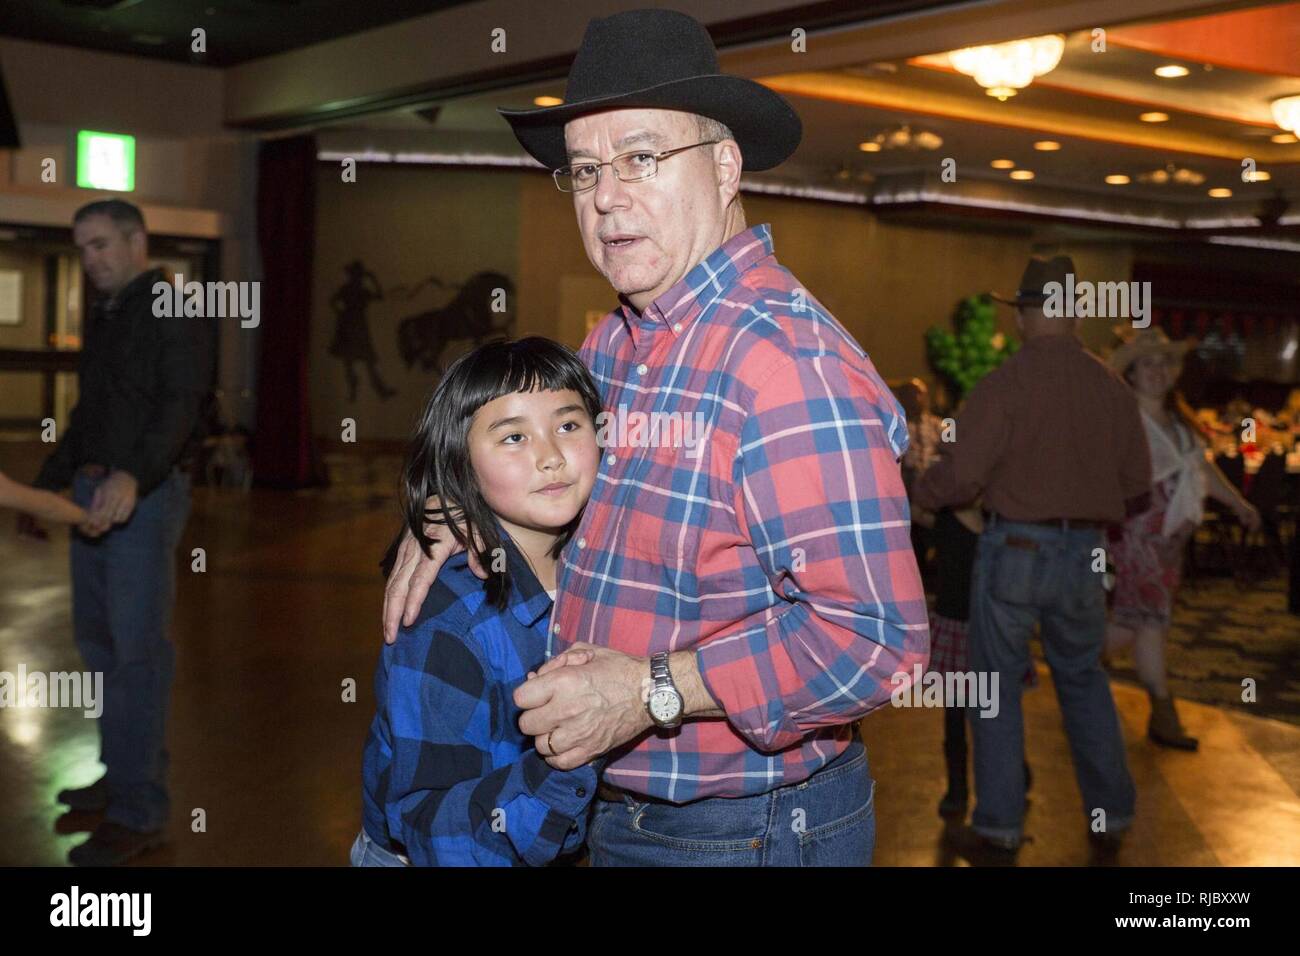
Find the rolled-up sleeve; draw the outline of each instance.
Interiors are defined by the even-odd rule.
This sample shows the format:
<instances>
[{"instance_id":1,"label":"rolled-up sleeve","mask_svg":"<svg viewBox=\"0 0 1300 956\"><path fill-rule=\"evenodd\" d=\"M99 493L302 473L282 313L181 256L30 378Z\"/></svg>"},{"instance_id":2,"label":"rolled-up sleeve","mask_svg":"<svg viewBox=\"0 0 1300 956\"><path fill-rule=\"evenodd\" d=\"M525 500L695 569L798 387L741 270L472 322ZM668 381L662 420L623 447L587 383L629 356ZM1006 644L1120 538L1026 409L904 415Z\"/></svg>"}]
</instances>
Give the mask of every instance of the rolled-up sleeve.
<instances>
[{"instance_id":1,"label":"rolled-up sleeve","mask_svg":"<svg viewBox=\"0 0 1300 956\"><path fill-rule=\"evenodd\" d=\"M877 375L826 355L789 360L766 377L743 427L733 469L736 518L774 590L785 602L774 606L759 626L701 645L695 654L704 683L733 726L760 750L773 751L792 745L813 729L849 723L886 702L896 687L893 676L929 659L928 611L910 538L910 517L898 460L907 443L903 412Z\"/></svg>"},{"instance_id":2,"label":"rolled-up sleeve","mask_svg":"<svg viewBox=\"0 0 1300 956\"><path fill-rule=\"evenodd\" d=\"M987 378L980 381L972 391L955 423L955 441L940 443L940 458L919 477L912 489L913 499L918 506L935 511L943 507L966 505L974 500L986 486L995 465L1003 455L1009 438L1008 419L1000 403L998 390L990 386Z\"/></svg>"}]
</instances>

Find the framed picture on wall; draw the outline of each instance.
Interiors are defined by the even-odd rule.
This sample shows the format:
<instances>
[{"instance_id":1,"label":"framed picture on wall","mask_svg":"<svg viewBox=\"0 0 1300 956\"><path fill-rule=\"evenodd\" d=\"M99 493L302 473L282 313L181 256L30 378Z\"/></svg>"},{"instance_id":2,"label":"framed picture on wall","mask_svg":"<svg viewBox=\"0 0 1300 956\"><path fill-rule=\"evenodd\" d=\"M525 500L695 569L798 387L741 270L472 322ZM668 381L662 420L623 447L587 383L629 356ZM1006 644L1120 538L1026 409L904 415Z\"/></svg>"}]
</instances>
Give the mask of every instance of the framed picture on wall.
<instances>
[{"instance_id":1,"label":"framed picture on wall","mask_svg":"<svg viewBox=\"0 0 1300 956\"><path fill-rule=\"evenodd\" d=\"M0 325L16 326L22 324L22 272L18 270L0 269Z\"/></svg>"}]
</instances>

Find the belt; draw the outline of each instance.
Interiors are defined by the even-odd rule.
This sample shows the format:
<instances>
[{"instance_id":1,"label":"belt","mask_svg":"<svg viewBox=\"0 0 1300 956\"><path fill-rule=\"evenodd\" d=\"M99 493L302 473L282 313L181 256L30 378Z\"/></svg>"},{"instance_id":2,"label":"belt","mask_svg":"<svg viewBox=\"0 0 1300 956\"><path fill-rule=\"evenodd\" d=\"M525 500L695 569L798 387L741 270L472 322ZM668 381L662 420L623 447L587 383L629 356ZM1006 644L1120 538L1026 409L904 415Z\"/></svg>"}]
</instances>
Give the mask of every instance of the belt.
<instances>
[{"instance_id":1,"label":"belt","mask_svg":"<svg viewBox=\"0 0 1300 956\"><path fill-rule=\"evenodd\" d=\"M88 463L80 466L77 470L78 473L90 478L99 478L108 474L110 469L100 464ZM181 463L176 463L172 468L168 476L188 470L185 465Z\"/></svg>"},{"instance_id":2,"label":"belt","mask_svg":"<svg viewBox=\"0 0 1300 956\"><path fill-rule=\"evenodd\" d=\"M1062 530L1081 529L1105 529L1110 522L1094 519L1068 518L1056 518L1033 520L1012 519L995 513L990 513L990 523L1007 522L1037 526L1049 527Z\"/></svg>"},{"instance_id":3,"label":"belt","mask_svg":"<svg viewBox=\"0 0 1300 956\"><path fill-rule=\"evenodd\" d=\"M671 804L670 802L662 799L632 792L602 782L597 785L596 795L598 799L610 802L623 802L628 799L641 803Z\"/></svg>"},{"instance_id":4,"label":"belt","mask_svg":"<svg viewBox=\"0 0 1300 956\"><path fill-rule=\"evenodd\" d=\"M629 798L635 802L660 804L678 807L682 805L659 798L630 792L601 781L597 785L596 795L598 799L610 802L623 802ZM849 747L803 781L782 785L792 787L813 779L819 774L838 765L844 758ZM854 725L850 739L849 746L856 742L861 742L861 734L858 726Z\"/></svg>"}]
</instances>

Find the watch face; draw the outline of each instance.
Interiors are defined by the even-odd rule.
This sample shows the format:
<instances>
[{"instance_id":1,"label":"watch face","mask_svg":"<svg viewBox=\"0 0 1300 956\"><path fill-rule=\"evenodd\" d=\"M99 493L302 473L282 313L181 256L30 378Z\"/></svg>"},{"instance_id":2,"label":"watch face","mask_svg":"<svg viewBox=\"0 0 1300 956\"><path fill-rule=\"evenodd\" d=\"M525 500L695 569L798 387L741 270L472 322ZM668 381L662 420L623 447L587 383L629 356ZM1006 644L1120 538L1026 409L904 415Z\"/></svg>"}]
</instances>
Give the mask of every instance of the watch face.
<instances>
[{"instance_id":1,"label":"watch face","mask_svg":"<svg viewBox=\"0 0 1300 956\"><path fill-rule=\"evenodd\" d=\"M676 720L680 716L681 706L680 697L674 691L666 689L660 689L651 694L649 701L649 708L652 718L661 723L669 723Z\"/></svg>"}]
</instances>

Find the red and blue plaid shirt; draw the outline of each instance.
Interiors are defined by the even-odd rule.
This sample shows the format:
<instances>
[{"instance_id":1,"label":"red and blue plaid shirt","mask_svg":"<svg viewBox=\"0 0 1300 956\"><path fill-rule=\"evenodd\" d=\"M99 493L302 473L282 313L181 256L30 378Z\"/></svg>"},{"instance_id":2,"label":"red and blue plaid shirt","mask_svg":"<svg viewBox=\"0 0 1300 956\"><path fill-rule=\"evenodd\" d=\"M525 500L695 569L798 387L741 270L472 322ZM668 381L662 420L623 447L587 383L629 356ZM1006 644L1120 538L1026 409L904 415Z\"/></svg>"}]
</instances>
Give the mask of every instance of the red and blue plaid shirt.
<instances>
[{"instance_id":1,"label":"red and blue plaid shirt","mask_svg":"<svg viewBox=\"0 0 1300 956\"><path fill-rule=\"evenodd\" d=\"M607 443L590 503L563 556L549 652L581 640L642 657L658 652L693 649L706 686L727 717L687 720L677 731L655 731L611 753L604 780L628 791L680 803L703 797L754 795L805 779L847 748L853 722L890 699L894 675L928 659L927 607L910 540L910 515L898 462L908 444L905 414L858 343L774 257L770 226L763 223L732 237L638 315L628 304L603 318L580 352L602 391Z\"/></svg>"}]
</instances>

